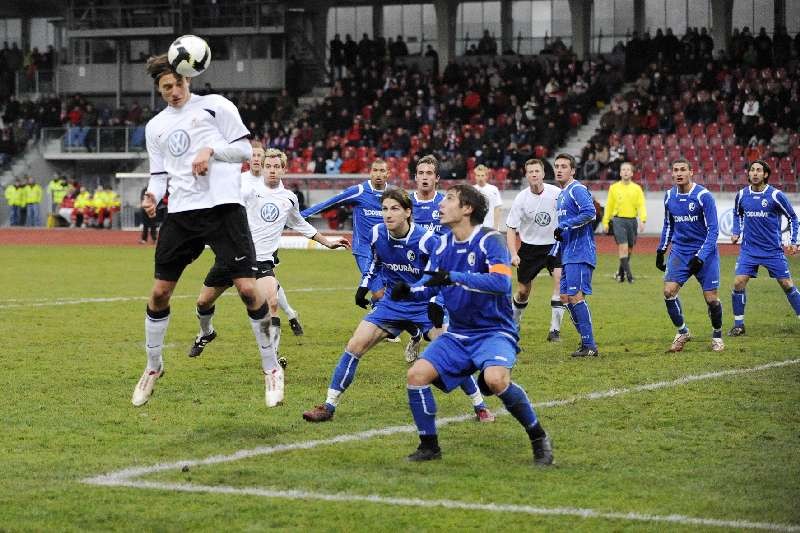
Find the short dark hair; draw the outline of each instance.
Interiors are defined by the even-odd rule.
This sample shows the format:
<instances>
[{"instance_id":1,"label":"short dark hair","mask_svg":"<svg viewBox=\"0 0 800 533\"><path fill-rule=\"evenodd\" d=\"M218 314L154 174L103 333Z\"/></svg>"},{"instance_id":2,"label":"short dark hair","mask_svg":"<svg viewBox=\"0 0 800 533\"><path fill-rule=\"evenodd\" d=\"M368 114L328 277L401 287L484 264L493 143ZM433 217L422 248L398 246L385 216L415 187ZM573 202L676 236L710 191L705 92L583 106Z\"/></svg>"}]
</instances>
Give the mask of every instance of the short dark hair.
<instances>
[{"instance_id":1,"label":"short dark hair","mask_svg":"<svg viewBox=\"0 0 800 533\"><path fill-rule=\"evenodd\" d=\"M560 159L564 159L568 160L572 169L576 169L576 162L575 157L569 154L565 153L560 153L555 156L554 161Z\"/></svg>"},{"instance_id":2,"label":"short dark hair","mask_svg":"<svg viewBox=\"0 0 800 533\"><path fill-rule=\"evenodd\" d=\"M439 176L439 161L435 156L431 155L426 155L419 159L417 162L415 169L419 167L420 164L430 164L434 166L434 171L436 176Z\"/></svg>"},{"instance_id":3,"label":"short dark hair","mask_svg":"<svg viewBox=\"0 0 800 533\"><path fill-rule=\"evenodd\" d=\"M151 56L147 61L146 65L147 71L154 81L154 85L158 86L160 78L164 75L169 74L173 74L179 80L183 78L183 76L173 69L168 60L167 53L155 56Z\"/></svg>"},{"instance_id":4,"label":"short dark hair","mask_svg":"<svg viewBox=\"0 0 800 533\"><path fill-rule=\"evenodd\" d=\"M390 199L394 200L404 209L408 209L412 211L412 215L408 218L409 222L413 219L413 203L408 193L404 189L398 188L387 188L382 194L380 200L381 206L385 200Z\"/></svg>"},{"instance_id":5,"label":"short dark hair","mask_svg":"<svg viewBox=\"0 0 800 533\"><path fill-rule=\"evenodd\" d=\"M689 169L692 170L692 163L687 159L683 157L680 157L670 162L670 168L672 168L675 164L679 164L681 163L686 164Z\"/></svg>"},{"instance_id":6,"label":"short dark hair","mask_svg":"<svg viewBox=\"0 0 800 533\"><path fill-rule=\"evenodd\" d=\"M760 164L765 174L764 183L768 183L769 176L771 175L771 169L767 162L760 159L758 159L751 162L748 166L748 174L754 164ZM748 178L749 181L749 175Z\"/></svg>"},{"instance_id":7,"label":"short dark hair","mask_svg":"<svg viewBox=\"0 0 800 533\"><path fill-rule=\"evenodd\" d=\"M482 193L477 190L474 186L467 184L458 184L449 188L447 192L454 191L458 192L459 198L459 204L461 207L466 206L470 206L473 210L470 216L470 221L472 225L481 225L488 212L488 208L486 199Z\"/></svg>"}]
</instances>

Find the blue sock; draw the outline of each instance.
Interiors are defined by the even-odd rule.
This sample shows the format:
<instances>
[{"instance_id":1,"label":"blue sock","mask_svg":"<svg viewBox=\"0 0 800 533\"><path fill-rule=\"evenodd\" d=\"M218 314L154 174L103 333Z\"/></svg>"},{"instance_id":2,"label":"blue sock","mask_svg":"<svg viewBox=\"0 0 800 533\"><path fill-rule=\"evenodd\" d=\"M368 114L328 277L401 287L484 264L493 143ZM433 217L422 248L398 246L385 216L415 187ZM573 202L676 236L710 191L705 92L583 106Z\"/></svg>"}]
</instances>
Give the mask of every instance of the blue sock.
<instances>
[{"instance_id":1,"label":"blue sock","mask_svg":"<svg viewBox=\"0 0 800 533\"><path fill-rule=\"evenodd\" d=\"M534 427L538 421L537 416L530 402L524 389L512 382L511 382L508 388L497 396L503 403L508 412L527 430Z\"/></svg>"},{"instance_id":2,"label":"blue sock","mask_svg":"<svg viewBox=\"0 0 800 533\"><path fill-rule=\"evenodd\" d=\"M482 399L482 395L480 395L477 384L473 376L469 375L461 382L460 387L465 394L473 400L473 406L476 411L480 409L485 409L486 406ZM477 398L480 398L480 402L476 403Z\"/></svg>"},{"instance_id":3,"label":"blue sock","mask_svg":"<svg viewBox=\"0 0 800 533\"><path fill-rule=\"evenodd\" d=\"M711 320L713 330L712 335L713 338L721 338L721 331L723 319L723 312L721 302L718 300L711 303L707 303L708 313Z\"/></svg>"},{"instance_id":4,"label":"blue sock","mask_svg":"<svg viewBox=\"0 0 800 533\"><path fill-rule=\"evenodd\" d=\"M566 307L569 313L571 320L580 336L581 333L578 320L575 313L575 304L567 303Z\"/></svg>"},{"instance_id":5,"label":"blue sock","mask_svg":"<svg viewBox=\"0 0 800 533\"><path fill-rule=\"evenodd\" d=\"M420 436L424 435L428 436L436 434L435 417L437 408L435 400L430 386L418 386L408 385L407 388L409 402L409 406Z\"/></svg>"},{"instance_id":6,"label":"blue sock","mask_svg":"<svg viewBox=\"0 0 800 533\"><path fill-rule=\"evenodd\" d=\"M359 361L359 359L349 352L345 351L342 355L338 363L333 372L329 389L338 392L337 396L346 390L351 384L354 378ZM335 409L335 403L332 401L327 401L326 403L332 411Z\"/></svg>"},{"instance_id":7,"label":"blue sock","mask_svg":"<svg viewBox=\"0 0 800 533\"><path fill-rule=\"evenodd\" d=\"M678 333L686 333L688 329L685 324L682 311L682 307L679 299L676 297L674 298L666 298L665 302L668 313L673 323L678 329Z\"/></svg>"},{"instance_id":8,"label":"blue sock","mask_svg":"<svg viewBox=\"0 0 800 533\"><path fill-rule=\"evenodd\" d=\"M595 340L593 335L593 331L590 311L587 302L584 300L573 305L573 312L575 316L578 331L581 337L582 345L587 347L596 348Z\"/></svg>"},{"instance_id":9,"label":"blue sock","mask_svg":"<svg viewBox=\"0 0 800 533\"><path fill-rule=\"evenodd\" d=\"M791 290L786 292L787 299L788 299L795 313L800 317L800 291L798 291L797 287L792 287Z\"/></svg>"},{"instance_id":10,"label":"blue sock","mask_svg":"<svg viewBox=\"0 0 800 533\"><path fill-rule=\"evenodd\" d=\"M739 291L734 289L732 293L732 308L734 316L734 327L740 327L744 326L744 320L746 299L745 290Z\"/></svg>"}]
</instances>

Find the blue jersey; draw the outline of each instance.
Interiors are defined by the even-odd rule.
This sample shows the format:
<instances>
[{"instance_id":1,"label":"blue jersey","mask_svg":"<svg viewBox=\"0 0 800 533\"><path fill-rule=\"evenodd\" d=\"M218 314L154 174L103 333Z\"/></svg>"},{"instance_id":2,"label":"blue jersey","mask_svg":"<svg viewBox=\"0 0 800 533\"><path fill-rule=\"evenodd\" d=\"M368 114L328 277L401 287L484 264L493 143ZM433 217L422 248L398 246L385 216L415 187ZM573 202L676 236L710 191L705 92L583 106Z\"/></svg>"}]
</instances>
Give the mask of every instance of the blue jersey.
<instances>
[{"instance_id":1,"label":"blue jersey","mask_svg":"<svg viewBox=\"0 0 800 533\"><path fill-rule=\"evenodd\" d=\"M596 216L596 211L591 194L585 186L578 181L573 180L560 193L557 200L557 209L558 225L562 230L562 240L554 245L554 252L560 250L562 264L575 263L585 263L594 267L596 263L596 250L594 238L594 223Z\"/></svg>"},{"instance_id":2,"label":"blue jersey","mask_svg":"<svg viewBox=\"0 0 800 533\"><path fill-rule=\"evenodd\" d=\"M372 263L369 270L362 276L361 287L368 287L370 282L378 276L382 281L386 291L380 303L400 310L405 308L412 312L427 309L427 303L414 301L395 301L391 299L392 288L397 282L402 281L409 285L414 285L421 279L429 261L432 251L439 247L439 237L413 222L408 233L405 237L399 239L392 236L383 222L373 227L371 234L371 245Z\"/></svg>"},{"instance_id":3,"label":"blue jersey","mask_svg":"<svg viewBox=\"0 0 800 533\"><path fill-rule=\"evenodd\" d=\"M340 193L327 200L312 206L302 211L301 216L305 218L340 204L353 205L353 233L352 254L370 257L370 241L372 228L383 221L381 203L380 199L384 191L374 189L369 180L361 184L349 187Z\"/></svg>"},{"instance_id":4,"label":"blue jersey","mask_svg":"<svg viewBox=\"0 0 800 533\"><path fill-rule=\"evenodd\" d=\"M427 230L432 230L437 234L442 235L450 232L449 227L442 225L440 221L439 205L444 198L444 194L440 192L436 192L432 200L418 200L415 192L410 195L412 203L413 211L413 219L416 224L423 227Z\"/></svg>"},{"instance_id":5,"label":"blue jersey","mask_svg":"<svg viewBox=\"0 0 800 533\"><path fill-rule=\"evenodd\" d=\"M421 282L411 289L415 299L426 300L438 293L442 295L450 319L448 333L467 336L485 333L501 333L518 341L517 327L512 317L511 294L512 287L510 257L504 237L496 231L477 225L470 238L464 242L457 241L452 233L442 237L438 247L431 256L431 270L449 271L453 284L439 287L424 287Z\"/></svg>"},{"instance_id":6,"label":"blue jersey","mask_svg":"<svg viewBox=\"0 0 800 533\"><path fill-rule=\"evenodd\" d=\"M709 191L699 184L694 184L688 193L679 193L676 185L666 193L664 199L665 215L661 238L658 250L664 251L671 242L672 246L671 250L684 255L697 255L699 259L706 261L713 255L717 254L718 225L716 205L713 197Z\"/></svg>"},{"instance_id":7,"label":"blue jersey","mask_svg":"<svg viewBox=\"0 0 800 533\"><path fill-rule=\"evenodd\" d=\"M758 192L752 191L750 187L743 188L736 194L734 206L734 217L732 234L741 236L741 251L752 257L772 257L782 254L781 231L781 217L786 217L789 222L790 237L789 244L798 244L798 218L790 202L783 192L767 184L763 191Z\"/></svg>"}]
</instances>

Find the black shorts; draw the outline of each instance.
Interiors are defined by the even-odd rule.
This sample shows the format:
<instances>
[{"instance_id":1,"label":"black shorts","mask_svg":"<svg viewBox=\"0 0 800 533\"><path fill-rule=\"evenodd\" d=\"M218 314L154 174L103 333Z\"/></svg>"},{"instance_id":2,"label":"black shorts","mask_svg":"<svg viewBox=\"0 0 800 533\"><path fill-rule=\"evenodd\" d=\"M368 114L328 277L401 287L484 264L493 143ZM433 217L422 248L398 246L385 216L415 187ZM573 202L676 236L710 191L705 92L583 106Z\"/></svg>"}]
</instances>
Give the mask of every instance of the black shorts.
<instances>
[{"instance_id":1,"label":"black shorts","mask_svg":"<svg viewBox=\"0 0 800 533\"><path fill-rule=\"evenodd\" d=\"M233 285L233 279L225 265L216 260L214 264L207 274L203 284L207 287L229 287ZM257 264L257 270L255 274L256 279L260 279L264 277L275 277L274 270L274 263L271 261L259 261Z\"/></svg>"},{"instance_id":2,"label":"black shorts","mask_svg":"<svg viewBox=\"0 0 800 533\"><path fill-rule=\"evenodd\" d=\"M638 220L635 218L628 218L618 217L614 216L612 220L612 229L616 243L619 244L626 244L631 248L633 247L636 241L638 228Z\"/></svg>"},{"instance_id":3,"label":"black shorts","mask_svg":"<svg viewBox=\"0 0 800 533\"><path fill-rule=\"evenodd\" d=\"M238 204L223 204L212 208L193 210L168 214L161 228L155 254L155 279L169 281L177 281L186 267L201 255L206 244L210 246L219 262L227 268L232 278L254 277L256 272L256 260L255 251L244 207Z\"/></svg>"},{"instance_id":4,"label":"black shorts","mask_svg":"<svg viewBox=\"0 0 800 533\"><path fill-rule=\"evenodd\" d=\"M517 278L520 283L526 284L532 281L538 275L540 271L547 268L547 261L552 245L532 245L523 242L518 252L520 259L520 264L517 270ZM560 253L556 257L556 267L560 269L561 265ZM552 276L552 271L547 270Z\"/></svg>"}]
</instances>

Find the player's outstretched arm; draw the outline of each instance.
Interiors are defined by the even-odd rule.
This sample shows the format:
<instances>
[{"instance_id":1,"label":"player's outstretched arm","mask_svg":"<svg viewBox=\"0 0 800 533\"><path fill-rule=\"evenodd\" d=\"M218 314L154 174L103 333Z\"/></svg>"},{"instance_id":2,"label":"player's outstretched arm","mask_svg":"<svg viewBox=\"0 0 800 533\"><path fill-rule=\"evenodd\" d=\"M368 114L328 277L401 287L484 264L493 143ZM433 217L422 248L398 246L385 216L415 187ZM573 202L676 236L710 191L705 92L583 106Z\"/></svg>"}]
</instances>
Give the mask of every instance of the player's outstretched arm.
<instances>
[{"instance_id":1,"label":"player's outstretched arm","mask_svg":"<svg viewBox=\"0 0 800 533\"><path fill-rule=\"evenodd\" d=\"M307 218L313 215L326 210L341 203L353 203L362 193L362 186L359 185L349 187L340 193L324 201L307 208L300 213L303 218Z\"/></svg>"},{"instance_id":2,"label":"player's outstretched arm","mask_svg":"<svg viewBox=\"0 0 800 533\"><path fill-rule=\"evenodd\" d=\"M346 238L342 237L338 237L331 239L326 238L326 237L319 233L318 233L311 238L315 241L330 249L335 249L340 248L351 249L351 243Z\"/></svg>"}]
</instances>

